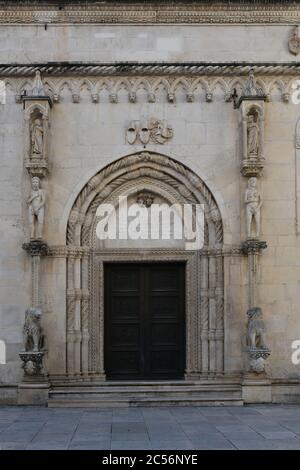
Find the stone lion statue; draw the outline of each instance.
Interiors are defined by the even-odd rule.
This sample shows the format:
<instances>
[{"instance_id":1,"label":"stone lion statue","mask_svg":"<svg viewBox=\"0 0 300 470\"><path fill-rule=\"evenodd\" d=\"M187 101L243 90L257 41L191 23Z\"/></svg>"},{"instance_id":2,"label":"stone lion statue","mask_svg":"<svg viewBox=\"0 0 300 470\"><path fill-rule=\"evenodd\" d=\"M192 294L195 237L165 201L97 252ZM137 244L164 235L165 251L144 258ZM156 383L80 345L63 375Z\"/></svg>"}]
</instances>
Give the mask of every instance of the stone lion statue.
<instances>
[{"instance_id":1,"label":"stone lion statue","mask_svg":"<svg viewBox=\"0 0 300 470\"><path fill-rule=\"evenodd\" d=\"M247 332L247 342L249 347L255 349L267 349L265 341L265 327L264 322L262 318L262 310L258 307L248 309L247 313L248 317Z\"/></svg>"},{"instance_id":2,"label":"stone lion statue","mask_svg":"<svg viewBox=\"0 0 300 470\"><path fill-rule=\"evenodd\" d=\"M42 331L41 324L41 311L36 308L28 308L25 313L25 321L23 329L23 335L24 347L25 351L30 351L37 352L41 349L43 341Z\"/></svg>"}]
</instances>

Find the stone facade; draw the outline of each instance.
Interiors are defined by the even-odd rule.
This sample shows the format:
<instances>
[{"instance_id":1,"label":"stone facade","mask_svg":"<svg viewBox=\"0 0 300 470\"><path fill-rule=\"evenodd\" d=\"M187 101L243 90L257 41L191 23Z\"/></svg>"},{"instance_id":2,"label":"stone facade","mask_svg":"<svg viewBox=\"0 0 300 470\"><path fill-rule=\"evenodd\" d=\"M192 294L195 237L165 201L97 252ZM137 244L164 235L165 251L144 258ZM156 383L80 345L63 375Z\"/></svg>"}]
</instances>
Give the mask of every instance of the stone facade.
<instances>
[{"instance_id":1,"label":"stone facade","mask_svg":"<svg viewBox=\"0 0 300 470\"><path fill-rule=\"evenodd\" d=\"M186 265L186 379L202 384L215 381L240 385L244 402L295 401L300 399L300 366L292 362L292 342L300 338L299 301L299 206L300 157L299 150L299 107L292 98L300 67L295 60L298 33L294 26L300 19L300 7L292 2L262 2L253 4L208 4L127 4L119 2L73 4L61 9L49 2L4 6L0 3L0 78L5 85L5 95L0 102L1 193L0 202L1 226L0 339L6 347L6 364L0 363L0 400L6 403L46 402L48 388L56 383L105 382L103 291L103 263L110 261L184 261ZM96 211L101 201L117 205L119 195L127 195L135 200L147 194L169 204L204 203L206 236L203 250L186 252L181 246L100 246L95 235ZM32 308L40 312L45 345L26 352L23 346L23 328L26 310ZM260 311L266 343L248 344L249 314L254 308ZM23 378L22 360L24 369L37 368L42 372Z\"/></svg>"}]
</instances>

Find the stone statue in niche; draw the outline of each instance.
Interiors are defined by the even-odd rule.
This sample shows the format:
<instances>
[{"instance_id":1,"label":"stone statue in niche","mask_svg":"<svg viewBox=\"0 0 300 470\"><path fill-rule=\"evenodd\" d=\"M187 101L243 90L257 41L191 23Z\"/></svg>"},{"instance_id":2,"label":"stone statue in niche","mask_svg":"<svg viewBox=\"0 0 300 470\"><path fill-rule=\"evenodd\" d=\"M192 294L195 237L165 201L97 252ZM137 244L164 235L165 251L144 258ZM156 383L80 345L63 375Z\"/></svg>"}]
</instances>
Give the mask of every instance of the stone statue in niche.
<instances>
[{"instance_id":1,"label":"stone statue in niche","mask_svg":"<svg viewBox=\"0 0 300 470\"><path fill-rule=\"evenodd\" d=\"M247 237L251 238L252 233L252 229L253 221L255 224L255 237L258 238L260 234L260 217L262 202L262 198L260 193L257 187L257 177L251 177L248 181L248 186L245 193L246 214L247 224Z\"/></svg>"},{"instance_id":2,"label":"stone statue in niche","mask_svg":"<svg viewBox=\"0 0 300 470\"><path fill-rule=\"evenodd\" d=\"M37 239L42 239L42 234L44 222L44 209L46 198L46 192L40 188L40 181L39 177L33 177L31 182L32 186L32 190L29 198L27 202L29 206L29 218L30 228L31 232L30 237L32 240Z\"/></svg>"},{"instance_id":3,"label":"stone statue in niche","mask_svg":"<svg viewBox=\"0 0 300 470\"><path fill-rule=\"evenodd\" d=\"M253 114L249 114L248 116L247 133L247 145L248 157L257 157L259 153L259 149L260 131L258 123L256 122L255 115Z\"/></svg>"},{"instance_id":4,"label":"stone statue in niche","mask_svg":"<svg viewBox=\"0 0 300 470\"><path fill-rule=\"evenodd\" d=\"M41 311L36 308L28 308L25 313L25 321L23 329L23 334L24 350L28 352L29 351L36 352L40 351L43 345L42 343L43 341L41 323Z\"/></svg>"},{"instance_id":5,"label":"stone statue in niche","mask_svg":"<svg viewBox=\"0 0 300 470\"><path fill-rule=\"evenodd\" d=\"M44 131L42 121L40 118L35 118L31 126L31 153L32 157L36 157L41 158L43 155L43 147Z\"/></svg>"}]
</instances>

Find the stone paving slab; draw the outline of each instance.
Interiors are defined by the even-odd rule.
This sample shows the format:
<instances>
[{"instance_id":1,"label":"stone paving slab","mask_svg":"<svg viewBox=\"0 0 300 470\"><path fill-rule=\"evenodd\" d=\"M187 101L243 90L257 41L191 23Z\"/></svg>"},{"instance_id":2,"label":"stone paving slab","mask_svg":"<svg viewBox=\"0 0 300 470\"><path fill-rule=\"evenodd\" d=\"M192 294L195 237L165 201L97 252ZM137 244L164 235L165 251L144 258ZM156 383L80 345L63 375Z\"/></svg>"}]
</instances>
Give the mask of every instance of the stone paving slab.
<instances>
[{"instance_id":1,"label":"stone paving slab","mask_svg":"<svg viewBox=\"0 0 300 470\"><path fill-rule=\"evenodd\" d=\"M215 449L284 450L300 449L300 405L260 405L258 406L230 407L202 407L136 408L103 410L99 409L52 409L37 407L0 407L0 450L53 450L57 449L86 450L189 450Z\"/></svg>"}]
</instances>

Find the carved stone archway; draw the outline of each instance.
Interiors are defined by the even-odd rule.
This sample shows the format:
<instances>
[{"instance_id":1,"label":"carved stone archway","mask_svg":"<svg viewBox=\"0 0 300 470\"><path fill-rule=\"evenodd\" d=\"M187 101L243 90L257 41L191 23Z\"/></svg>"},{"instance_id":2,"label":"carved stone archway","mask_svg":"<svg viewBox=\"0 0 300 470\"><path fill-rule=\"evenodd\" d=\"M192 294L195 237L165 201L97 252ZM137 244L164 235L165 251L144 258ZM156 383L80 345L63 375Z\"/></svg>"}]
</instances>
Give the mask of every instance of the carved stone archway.
<instances>
[{"instance_id":1,"label":"carved stone archway","mask_svg":"<svg viewBox=\"0 0 300 470\"><path fill-rule=\"evenodd\" d=\"M122 158L107 166L90 179L78 195L70 213L67 230L67 372L70 379L80 377L85 380L105 379L104 356L103 264L108 261L185 261L186 268L186 378L196 378L220 375L224 372L224 280L223 226L220 212L213 196L207 186L197 175L182 164L164 155L143 151ZM204 247L197 251L188 251L177 249L134 250L126 249L97 249L95 232L96 220L96 211L100 203L115 203L120 195L127 195L135 191L149 187L153 193L167 198L170 203L199 203L204 205L205 223Z\"/></svg>"}]
</instances>

